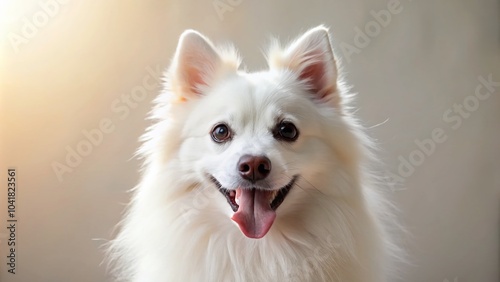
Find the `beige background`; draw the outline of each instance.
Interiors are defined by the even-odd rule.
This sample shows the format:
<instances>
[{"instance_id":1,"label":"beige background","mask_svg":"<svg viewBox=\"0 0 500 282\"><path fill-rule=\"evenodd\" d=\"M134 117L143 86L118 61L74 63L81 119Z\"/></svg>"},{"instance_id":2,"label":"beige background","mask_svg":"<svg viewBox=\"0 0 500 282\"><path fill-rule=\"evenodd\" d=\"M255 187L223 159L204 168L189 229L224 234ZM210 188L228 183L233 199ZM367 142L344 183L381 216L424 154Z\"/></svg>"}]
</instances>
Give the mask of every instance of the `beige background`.
<instances>
[{"instance_id":1,"label":"beige background","mask_svg":"<svg viewBox=\"0 0 500 282\"><path fill-rule=\"evenodd\" d=\"M0 63L0 112L1 128L0 183L5 187L7 166L18 168L17 219L18 264L16 276L6 273L6 188L0 192L1 239L0 281L106 281L105 267L100 265L103 257L99 246L109 239L129 196L124 192L137 182L139 162L131 158L138 143L138 138L148 124L144 119L158 90L158 70L167 67L179 34L186 28L198 29L217 42L232 40L240 50L248 69L253 70L266 67L261 51L272 33L286 40L315 25L323 23L331 27L336 51L343 62L348 81L359 94L357 101L358 113L379 143L388 175L397 175L401 157L407 159L419 149L414 141L430 138L435 128L441 128L448 137L409 175L389 182L387 186L401 212L400 217L412 236L404 239L412 264L404 267L401 281L455 281L490 282L499 280L500 99L498 86L456 130L441 118L445 112L475 92L479 76L493 75L493 80L500 81L500 51L499 2L491 0L474 1L466 0L415 1L401 0L400 9L369 43L348 59L339 46L353 45L357 27L363 29L374 19L370 11L387 9L388 0L284 1L220 0L214 1L166 1L154 0L76 1L35 0L31 1L2 1L0 5L2 45ZM104 118L112 121L112 128L70 172L64 173L60 182L52 167L53 162L64 164L68 147L74 149L86 138L81 131L96 129ZM149 88L144 96L127 104L119 100L144 86ZM224 5L227 10L218 14L216 8ZM157 83L153 88L144 82Z\"/></svg>"}]
</instances>

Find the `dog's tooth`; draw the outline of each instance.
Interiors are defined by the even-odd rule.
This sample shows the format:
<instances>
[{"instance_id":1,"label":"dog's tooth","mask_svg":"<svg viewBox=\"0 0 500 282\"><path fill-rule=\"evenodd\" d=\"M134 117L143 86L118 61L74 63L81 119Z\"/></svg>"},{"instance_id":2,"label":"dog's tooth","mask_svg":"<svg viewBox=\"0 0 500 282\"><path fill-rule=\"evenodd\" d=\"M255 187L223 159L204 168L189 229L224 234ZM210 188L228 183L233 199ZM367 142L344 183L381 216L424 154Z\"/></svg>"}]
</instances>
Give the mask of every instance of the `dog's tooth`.
<instances>
[{"instance_id":1,"label":"dog's tooth","mask_svg":"<svg viewBox=\"0 0 500 282\"><path fill-rule=\"evenodd\" d=\"M273 190L271 194L270 201L269 199L270 203L272 203L272 202L276 197L278 192L277 190Z\"/></svg>"}]
</instances>

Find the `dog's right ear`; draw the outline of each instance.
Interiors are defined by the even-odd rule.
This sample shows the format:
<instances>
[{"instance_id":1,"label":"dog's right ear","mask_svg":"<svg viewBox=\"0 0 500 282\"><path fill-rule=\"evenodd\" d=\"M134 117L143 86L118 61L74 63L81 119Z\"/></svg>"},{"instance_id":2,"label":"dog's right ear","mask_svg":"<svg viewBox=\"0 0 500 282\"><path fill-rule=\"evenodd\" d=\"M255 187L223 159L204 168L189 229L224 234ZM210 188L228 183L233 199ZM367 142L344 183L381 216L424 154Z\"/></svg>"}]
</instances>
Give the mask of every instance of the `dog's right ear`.
<instances>
[{"instance_id":1,"label":"dog's right ear","mask_svg":"<svg viewBox=\"0 0 500 282\"><path fill-rule=\"evenodd\" d=\"M169 80L172 91L180 101L184 101L192 99L204 94L208 89L227 68L228 65L218 51L208 39L197 31L191 30L186 30L181 35L171 67L170 66Z\"/></svg>"}]
</instances>

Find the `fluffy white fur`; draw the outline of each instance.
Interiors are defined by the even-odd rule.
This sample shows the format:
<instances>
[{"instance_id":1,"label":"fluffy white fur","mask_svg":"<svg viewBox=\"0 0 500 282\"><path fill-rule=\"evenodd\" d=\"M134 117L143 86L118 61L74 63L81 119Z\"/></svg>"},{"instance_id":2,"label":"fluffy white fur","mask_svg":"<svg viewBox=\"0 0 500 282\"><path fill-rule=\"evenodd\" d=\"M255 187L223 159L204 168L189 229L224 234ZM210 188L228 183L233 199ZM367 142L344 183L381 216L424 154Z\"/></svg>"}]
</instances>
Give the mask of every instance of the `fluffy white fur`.
<instances>
[{"instance_id":1,"label":"fluffy white fur","mask_svg":"<svg viewBox=\"0 0 500 282\"><path fill-rule=\"evenodd\" d=\"M171 66L166 76L165 90L159 96L152 114L155 123L144 136L144 144L139 151L145 161L141 183L134 190L133 198L116 239L111 243L110 254L117 280L144 282L175 281L386 281L394 250L383 217L387 216L386 203L376 191L367 169L370 156L370 141L347 108L348 95L337 74L337 68L326 27L319 26L307 32L284 49L274 43L268 55L269 70L253 73L239 71L240 60L232 48L217 48L201 34L189 30L182 34ZM287 184L294 175L299 175L298 180L277 211L277 217L269 232L261 239L248 239L231 219L233 212L223 196L206 175L213 175L225 188L236 188L238 177L236 162L244 154L265 155L273 162L268 181L270 188L277 189ZM270 131L281 118L294 123L301 134L295 142L284 142L275 139ZM234 133L231 142L216 144L210 137L211 128L219 122L226 122Z\"/></svg>"}]
</instances>

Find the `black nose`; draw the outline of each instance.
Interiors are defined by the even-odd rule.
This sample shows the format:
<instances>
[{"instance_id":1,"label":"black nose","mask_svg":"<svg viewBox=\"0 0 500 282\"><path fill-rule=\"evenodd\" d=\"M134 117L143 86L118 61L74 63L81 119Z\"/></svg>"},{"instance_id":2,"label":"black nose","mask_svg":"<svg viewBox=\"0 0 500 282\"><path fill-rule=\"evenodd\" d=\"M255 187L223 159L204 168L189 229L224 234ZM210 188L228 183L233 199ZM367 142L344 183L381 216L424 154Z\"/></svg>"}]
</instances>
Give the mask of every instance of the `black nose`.
<instances>
[{"instance_id":1,"label":"black nose","mask_svg":"<svg viewBox=\"0 0 500 282\"><path fill-rule=\"evenodd\" d=\"M245 179L253 182L264 179L268 176L271 170L271 161L267 157L263 156L257 156L245 155L240 158L238 165L238 169L241 176Z\"/></svg>"}]
</instances>

